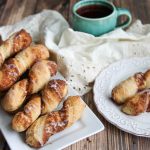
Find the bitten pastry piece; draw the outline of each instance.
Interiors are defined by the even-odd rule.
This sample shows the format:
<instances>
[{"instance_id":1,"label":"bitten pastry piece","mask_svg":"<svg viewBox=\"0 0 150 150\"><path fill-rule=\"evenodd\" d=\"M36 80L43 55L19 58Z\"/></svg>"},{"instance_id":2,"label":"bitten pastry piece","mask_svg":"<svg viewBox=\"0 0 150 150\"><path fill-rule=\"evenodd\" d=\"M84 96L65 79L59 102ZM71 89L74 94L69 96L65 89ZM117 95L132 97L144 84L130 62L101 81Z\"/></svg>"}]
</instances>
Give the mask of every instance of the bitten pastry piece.
<instances>
[{"instance_id":1,"label":"bitten pastry piece","mask_svg":"<svg viewBox=\"0 0 150 150\"><path fill-rule=\"evenodd\" d=\"M24 79L20 81L13 85L10 89L6 94L2 100L1 104L5 111L9 112L13 112L19 108L21 106L25 99L27 94L28 82L28 80L26 79Z\"/></svg>"},{"instance_id":2,"label":"bitten pastry piece","mask_svg":"<svg viewBox=\"0 0 150 150\"><path fill-rule=\"evenodd\" d=\"M14 58L11 58L6 64L5 62L0 72L0 91L3 91L9 88L18 80L20 76L38 60L42 59L46 59L49 58L49 52L47 48L45 46L41 45L33 45L35 46L31 46L17 54Z\"/></svg>"},{"instance_id":3,"label":"bitten pastry piece","mask_svg":"<svg viewBox=\"0 0 150 150\"><path fill-rule=\"evenodd\" d=\"M138 73L134 75L135 76L130 77L126 80L122 82L118 85L112 90L112 97L114 101L118 104L122 104L129 98L136 94L138 90L143 90L146 86L146 82L144 78L144 74L142 73Z\"/></svg>"},{"instance_id":4,"label":"bitten pastry piece","mask_svg":"<svg viewBox=\"0 0 150 150\"><path fill-rule=\"evenodd\" d=\"M33 65L32 69L30 70L28 80L29 78L29 85L28 92L31 94L35 93L42 89L47 82L48 84L48 80L49 81L51 77L55 75L57 71L57 66L55 62L46 60L42 60Z\"/></svg>"},{"instance_id":5,"label":"bitten pastry piece","mask_svg":"<svg viewBox=\"0 0 150 150\"><path fill-rule=\"evenodd\" d=\"M11 56L25 48L26 48L31 44L32 40L32 39L29 33L28 33L23 29L21 30L20 31L15 33L9 37L6 41L3 41L0 47L0 68L5 60L6 59Z\"/></svg>"},{"instance_id":6,"label":"bitten pastry piece","mask_svg":"<svg viewBox=\"0 0 150 150\"><path fill-rule=\"evenodd\" d=\"M20 132L25 131L39 116L41 112L41 100L40 96L36 95L35 95L33 96L32 96L30 100L25 106L23 111L17 113L14 117L12 121L12 127L15 131Z\"/></svg>"},{"instance_id":7,"label":"bitten pastry piece","mask_svg":"<svg viewBox=\"0 0 150 150\"><path fill-rule=\"evenodd\" d=\"M35 121L29 128L26 133L26 143L35 148L39 148L43 146L53 134L55 134L69 127L79 119L80 119L85 107L85 103L83 102L79 96L70 96L64 103L62 110L56 112L52 112L43 116L42 116Z\"/></svg>"},{"instance_id":8,"label":"bitten pastry piece","mask_svg":"<svg viewBox=\"0 0 150 150\"><path fill-rule=\"evenodd\" d=\"M142 92L137 94L131 98L130 97L124 105L123 104L122 110L123 112L129 115L135 115L133 116L138 115L141 113L146 111L147 110L150 99L150 91L144 91Z\"/></svg>"},{"instance_id":9,"label":"bitten pastry piece","mask_svg":"<svg viewBox=\"0 0 150 150\"><path fill-rule=\"evenodd\" d=\"M44 114L52 111L57 108L58 105L66 95L68 90L68 87L65 81L57 79L58 80L52 80L46 85L42 91L42 114Z\"/></svg>"},{"instance_id":10,"label":"bitten pastry piece","mask_svg":"<svg viewBox=\"0 0 150 150\"><path fill-rule=\"evenodd\" d=\"M2 100L2 107L3 107L5 111L10 112L16 111L23 103L25 100L27 95L33 94L36 93L42 89L46 83L48 83L51 77L56 74L57 70L57 66L56 63L48 60L41 60L39 61L33 65L30 71L29 76L27 79L24 79L14 84L8 91Z\"/></svg>"}]
</instances>

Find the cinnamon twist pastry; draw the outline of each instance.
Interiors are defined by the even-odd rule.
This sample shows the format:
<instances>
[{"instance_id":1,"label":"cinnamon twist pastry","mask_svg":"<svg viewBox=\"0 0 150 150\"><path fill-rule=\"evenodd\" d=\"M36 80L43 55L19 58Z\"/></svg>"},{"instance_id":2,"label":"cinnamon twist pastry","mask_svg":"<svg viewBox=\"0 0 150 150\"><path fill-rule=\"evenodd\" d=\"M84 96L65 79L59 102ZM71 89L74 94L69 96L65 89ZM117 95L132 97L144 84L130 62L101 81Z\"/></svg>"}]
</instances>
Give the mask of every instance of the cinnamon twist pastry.
<instances>
[{"instance_id":1,"label":"cinnamon twist pastry","mask_svg":"<svg viewBox=\"0 0 150 150\"><path fill-rule=\"evenodd\" d=\"M19 108L23 103L25 100L27 95L28 95L36 93L42 89L47 82L48 84L48 82L52 76L56 74L57 70L57 66L56 63L53 62L48 60L40 60L32 66L31 70L30 70L28 78L20 81L13 85L6 94L2 100L2 107L3 107L5 111L9 112L13 112Z\"/></svg>"},{"instance_id":2,"label":"cinnamon twist pastry","mask_svg":"<svg viewBox=\"0 0 150 150\"><path fill-rule=\"evenodd\" d=\"M24 29L20 30L21 31L15 33L9 37L6 41L3 41L0 47L0 68L5 60L6 59L9 57L11 57L11 56L25 48L26 48L31 44L32 40L32 39L29 33L27 33Z\"/></svg>"},{"instance_id":3,"label":"cinnamon twist pastry","mask_svg":"<svg viewBox=\"0 0 150 150\"><path fill-rule=\"evenodd\" d=\"M42 89L47 82L48 84L48 80L49 81L51 77L55 75L57 71L57 66L55 62L46 60L43 60L38 62L34 65L33 66L29 73L29 85L28 92L31 94L35 93Z\"/></svg>"},{"instance_id":4,"label":"cinnamon twist pastry","mask_svg":"<svg viewBox=\"0 0 150 150\"><path fill-rule=\"evenodd\" d=\"M39 148L45 144L51 136L63 130L64 130L72 125L80 118L84 110L85 106L84 102L83 102L79 96L71 96L67 98L67 99L64 103L63 107L60 111L52 112L43 116L42 116L35 121L28 129L26 132L26 143L35 148Z\"/></svg>"},{"instance_id":5,"label":"cinnamon twist pastry","mask_svg":"<svg viewBox=\"0 0 150 150\"><path fill-rule=\"evenodd\" d=\"M144 78L146 82L146 89L150 88L150 70L147 70L144 74Z\"/></svg>"},{"instance_id":6,"label":"cinnamon twist pastry","mask_svg":"<svg viewBox=\"0 0 150 150\"><path fill-rule=\"evenodd\" d=\"M112 97L114 101L118 104L122 104L123 103L129 98L133 96L137 93L138 90L144 90L142 89L146 88L146 83L145 78L143 73L136 73L134 76L130 77L126 80L125 80L118 85L114 88L113 87L112 93Z\"/></svg>"},{"instance_id":7,"label":"cinnamon twist pastry","mask_svg":"<svg viewBox=\"0 0 150 150\"><path fill-rule=\"evenodd\" d=\"M30 100L25 106L23 111L17 113L14 117L12 121L12 127L15 131L20 132L24 131L38 118L41 113L41 100L40 96L36 95L33 95L35 96L32 96Z\"/></svg>"},{"instance_id":8,"label":"cinnamon twist pastry","mask_svg":"<svg viewBox=\"0 0 150 150\"><path fill-rule=\"evenodd\" d=\"M49 58L49 53L48 49L44 46L39 44L40 45L37 45L31 46L17 54L14 58L11 58L6 64L5 62L0 72L0 91L2 91L6 90L12 86L26 70L32 66L37 60L45 59Z\"/></svg>"},{"instance_id":9,"label":"cinnamon twist pastry","mask_svg":"<svg viewBox=\"0 0 150 150\"><path fill-rule=\"evenodd\" d=\"M56 109L59 104L66 95L68 90L68 87L65 81L58 79L54 79L56 80L51 80L44 88L42 91L42 114L48 113L54 111L52 110Z\"/></svg>"},{"instance_id":10,"label":"cinnamon twist pastry","mask_svg":"<svg viewBox=\"0 0 150 150\"><path fill-rule=\"evenodd\" d=\"M13 112L17 110L23 103L27 95L28 85L28 80L26 79L24 79L20 81L13 85L10 89L6 94L2 100L1 103L4 110L8 112Z\"/></svg>"},{"instance_id":11,"label":"cinnamon twist pastry","mask_svg":"<svg viewBox=\"0 0 150 150\"><path fill-rule=\"evenodd\" d=\"M129 115L138 115L143 112L148 111L149 111L150 94L150 91L146 90L144 91L143 91L139 93L138 93L131 98L129 98L123 106L122 109L123 112Z\"/></svg>"}]
</instances>

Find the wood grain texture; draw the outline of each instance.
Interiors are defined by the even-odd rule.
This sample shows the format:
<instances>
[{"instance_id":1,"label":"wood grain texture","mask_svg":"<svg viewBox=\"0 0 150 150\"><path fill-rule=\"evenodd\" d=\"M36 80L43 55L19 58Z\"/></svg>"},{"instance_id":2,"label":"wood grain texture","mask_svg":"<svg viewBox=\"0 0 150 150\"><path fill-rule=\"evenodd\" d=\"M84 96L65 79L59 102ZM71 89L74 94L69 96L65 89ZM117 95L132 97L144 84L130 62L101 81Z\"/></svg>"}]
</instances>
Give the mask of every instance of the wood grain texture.
<instances>
[{"instance_id":1,"label":"wood grain texture","mask_svg":"<svg viewBox=\"0 0 150 150\"><path fill-rule=\"evenodd\" d=\"M124 132L118 129L114 126L107 122L97 111L93 101L93 95L92 91L82 97L86 100L85 101L98 117L104 124L105 126L105 130L97 134L76 143L64 149L65 150L149 150L150 148L150 139L148 138L137 137L130 134ZM26 16L42 11L44 9L53 9L59 11L71 24L71 12L73 4L78 0L6 0L0 0L0 25L3 25L12 24L20 20ZM142 20L143 23L150 23L150 0L112 0L112 1L115 5L119 7L123 7L127 8L132 12L133 20L134 22L137 18L138 19ZM4 143L4 147L3 150L9 149L6 143ZM2 139L2 135L0 135L0 141L4 141ZM124 17L120 20L124 21Z\"/></svg>"}]
</instances>

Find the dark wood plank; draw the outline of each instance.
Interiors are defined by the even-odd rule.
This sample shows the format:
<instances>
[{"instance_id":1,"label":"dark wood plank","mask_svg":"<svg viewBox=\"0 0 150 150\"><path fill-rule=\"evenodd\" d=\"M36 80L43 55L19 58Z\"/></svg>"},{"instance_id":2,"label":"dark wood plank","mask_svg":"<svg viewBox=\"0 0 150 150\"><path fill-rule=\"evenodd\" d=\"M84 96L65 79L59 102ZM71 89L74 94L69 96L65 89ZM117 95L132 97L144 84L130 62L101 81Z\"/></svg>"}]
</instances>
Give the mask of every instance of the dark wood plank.
<instances>
[{"instance_id":1,"label":"dark wood plank","mask_svg":"<svg viewBox=\"0 0 150 150\"><path fill-rule=\"evenodd\" d=\"M45 0L43 3L43 0L38 0L37 3L36 9L35 12L39 12L43 10L44 9L51 9L56 10L62 14L65 18L67 20L68 20L69 8L68 9L69 3L69 1L67 0L54 0L56 1L52 0Z\"/></svg>"},{"instance_id":2,"label":"dark wood plank","mask_svg":"<svg viewBox=\"0 0 150 150\"><path fill-rule=\"evenodd\" d=\"M2 14L6 3L6 0L0 0L0 14ZM1 16L1 15L0 15Z\"/></svg>"},{"instance_id":3,"label":"dark wood plank","mask_svg":"<svg viewBox=\"0 0 150 150\"><path fill-rule=\"evenodd\" d=\"M35 13L36 5L38 0L31 0L33 1L29 0L26 0L25 7L24 5L25 8L23 13L22 18L30 15Z\"/></svg>"},{"instance_id":4,"label":"dark wood plank","mask_svg":"<svg viewBox=\"0 0 150 150\"><path fill-rule=\"evenodd\" d=\"M19 0L10 0L6 1L6 3L3 9L3 13L0 16L0 25L5 25L14 23L20 20L24 17L30 15L34 12L34 8L36 3L36 0L31 0L33 1L27 0L23 0L25 1Z\"/></svg>"}]
</instances>

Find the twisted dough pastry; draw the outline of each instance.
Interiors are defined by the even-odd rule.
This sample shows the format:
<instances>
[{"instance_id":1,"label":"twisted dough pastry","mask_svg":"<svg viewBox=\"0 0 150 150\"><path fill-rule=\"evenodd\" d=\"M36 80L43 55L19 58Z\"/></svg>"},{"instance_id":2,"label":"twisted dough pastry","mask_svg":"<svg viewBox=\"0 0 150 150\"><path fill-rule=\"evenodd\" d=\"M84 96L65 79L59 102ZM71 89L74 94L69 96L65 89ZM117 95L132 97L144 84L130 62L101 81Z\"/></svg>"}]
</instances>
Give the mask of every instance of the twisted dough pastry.
<instances>
[{"instance_id":1,"label":"twisted dough pastry","mask_svg":"<svg viewBox=\"0 0 150 150\"><path fill-rule=\"evenodd\" d=\"M13 112L19 108L24 101L27 95L28 85L28 80L26 79L24 79L20 81L13 85L10 89L5 95L1 102L1 104L4 110L8 112Z\"/></svg>"},{"instance_id":2,"label":"twisted dough pastry","mask_svg":"<svg viewBox=\"0 0 150 150\"><path fill-rule=\"evenodd\" d=\"M11 56L25 48L26 48L31 44L32 40L32 39L29 33L28 33L23 29L21 30L20 31L15 33L9 37L6 41L3 41L0 47L0 68L5 60L6 59Z\"/></svg>"},{"instance_id":3,"label":"twisted dough pastry","mask_svg":"<svg viewBox=\"0 0 150 150\"><path fill-rule=\"evenodd\" d=\"M150 70L147 70L144 74L144 78L146 82L146 89L150 88Z\"/></svg>"},{"instance_id":4,"label":"twisted dough pastry","mask_svg":"<svg viewBox=\"0 0 150 150\"><path fill-rule=\"evenodd\" d=\"M20 132L24 131L38 118L41 113L41 100L40 96L36 95L33 95L35 96L32 96L30 100L25 106L23 111L17 113L14 117L12 121L12 127L15 131Z\"/></svg>"},{"instance_id":5,"label":"twisted dough pastry","mask_svg":"<svg viewBox=\"0 0 150 150\"><path fill-rule=\"evenodd\" d=\"M53 80L51 80L44 88L42 91L42 114L45 114L51 112L56 108L57 108L58 105L67 94L68 88L68 86L65 81L59 79L55 80L57 79Z\"/></svg>"},{"instance_id":6,"label":"twisted dough pastry","mask_svg":"<svg viewBox=\"0 0 150 150\"><path fill-rule=\"evenodd\" d=\"M146 88L146 83L145 78L143 73L136 73L134 76L130 77L126 80L125 80L118 85L114 88L113 87L112 93L112 97L114 101L118 104L122 104L123 103L129 98L133 96L137 93L138 90L142 90Z\"/></svg>"},{"instance_id":7,"label":"twisted dough pastry","mask_svg":"<svg viewBox=\"0 0 150 150\"><path fill-rule=\"evenodd\" d=\"M49 81L51 77L55 75L57 71L57 66L55 62L46 60L42 60L42 61L37 62L32 68L29 73L29 85L28 92L31 94L35 93L42 89L47 82L48 84L48 80Z\"/></svg>"},{"instance_id":8,"label":"twisted dough pastry","mask_svg":"<svg viewBox=\"0 0 150 150\"><path fill-rule=\"evenodd\" d=\"M63 107L60 111L52 112L43 116L42 116L35 121L28 129L26 133L26 143L35 148L39 148L45 144L52 135L57 133L69 127L79 119L80 119L81 116L85 107L85 105L84 103L79 96L71 96L67 98L67 99L64 103Z\"/></svg>"},{"instance_id":9,"label":"twisted dough pastry","mask_svg":"<svg viewBox=\"0 0 150 150\"><path fill-rule=\"evenodd\" d=\"M122 110L123 112L129 115L138 115L143 112L148 111L149 113L149 109L150 95L150 91L148 90L144 90L146 91L143 91L139 93L138 93L131 98L130 97L124 105L123 104Z\"/></svg>"},{"instance_id":10,"label":"twisted dough pastry","mask_svg":"<svg viewBox=\"0 0 150 150\"><path fill-rule=\"evenodd\" d=\"M45 59L49 58L49 53L48 49L44 46L39 44L40 45L37 45L31 46L27 48L19 53L13 58L9 59L7 63L4 63L4 64L0 72L0 91L2 91L6 90L12 86L26 70L32 66L36 61L41 59Z\"/></svg>"},{"instance_id":11,"label":"twisted dough pastry","mask_svg":"<svg viewBox=\"0 0 150 150\"><path fill-rule=\"evenodd\" d=\"M11 87L2 100L2 107L3 107L5 111L9 112L13 112L19 108L23 103L25 100L27 95L33 94L36 93L42 89L47 82L48 84L48 82L52 76L56 74L57 70L57 66L56 63L53 62L48 60L41 60L39 61L33 65L29 73L29 75L27 79L24 79L18 82Z\"/></svg>"}]
</instances>

